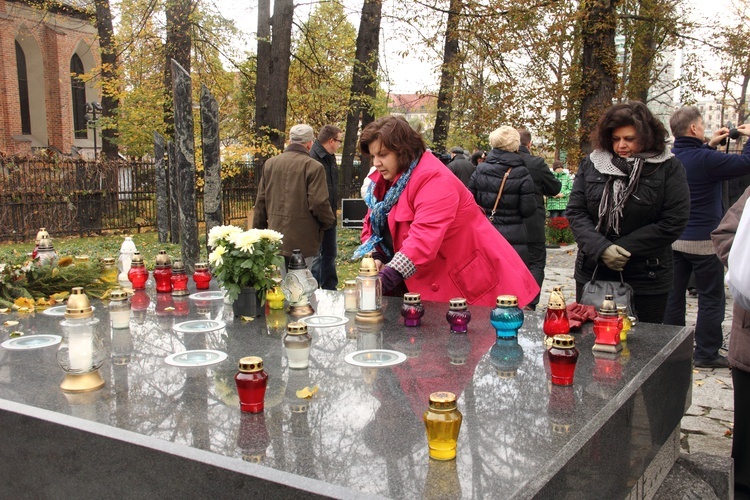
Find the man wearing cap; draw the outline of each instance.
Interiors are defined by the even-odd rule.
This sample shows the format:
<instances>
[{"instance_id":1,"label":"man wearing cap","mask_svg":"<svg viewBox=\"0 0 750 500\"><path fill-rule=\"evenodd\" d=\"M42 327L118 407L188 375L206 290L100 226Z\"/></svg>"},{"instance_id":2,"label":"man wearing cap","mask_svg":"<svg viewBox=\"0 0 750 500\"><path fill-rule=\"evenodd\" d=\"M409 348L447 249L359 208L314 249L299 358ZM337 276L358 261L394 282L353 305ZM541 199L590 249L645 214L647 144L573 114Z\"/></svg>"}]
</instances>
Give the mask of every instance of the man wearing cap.
<instances>
[{"instance_id":1,"label":"man wearing cap","mask_svg":"<svg viewBox=\"0 0 750 500\"><path fill-rule=\"evenodd\" d=\"M467 187L475 168L472 162L465 156L464 151L461 147L454 147L451 151L452 160L448 163L448 167L459 179Z\"/></svg>"},{"instance_id":2,"label":"man wearing cap","mask_svg":"<svg viewBox=\"0 0 750 500\"><path fill-rule=\"evenodd\" d=\"M305 124L293 125L290 131L290 141L283 153L266 161L264 165L258 188L254 210L253 227L258 228L269 228L284 234L281 252L287 262L294 249L300 249L305 258L307 265L311 267L313 258L318 254L324 231L334 225L336 220L330 205L325 170L321 164L310 157L309 153L315 139L312 127Z\"/></svg>"},{"instance_id":3,"label":"man wearing cap","mask_svg":"<svg viewBox=\"0 0 750 500\"><path fill-rule=\"evenodd\" d=\"M338 168L335 154L342 143L342 131L335 125L325 125L320 129L317 139L310 150L310 156L322 164L326 174L330 205L335 217L336 211L336 206L338 179ZM312 272L320 287L327 290L336 290L338 283L336 268L337 244L337 238L336 223L329 228L325 230L319 256L313 261Z\"/></svg>"}]
</instances>

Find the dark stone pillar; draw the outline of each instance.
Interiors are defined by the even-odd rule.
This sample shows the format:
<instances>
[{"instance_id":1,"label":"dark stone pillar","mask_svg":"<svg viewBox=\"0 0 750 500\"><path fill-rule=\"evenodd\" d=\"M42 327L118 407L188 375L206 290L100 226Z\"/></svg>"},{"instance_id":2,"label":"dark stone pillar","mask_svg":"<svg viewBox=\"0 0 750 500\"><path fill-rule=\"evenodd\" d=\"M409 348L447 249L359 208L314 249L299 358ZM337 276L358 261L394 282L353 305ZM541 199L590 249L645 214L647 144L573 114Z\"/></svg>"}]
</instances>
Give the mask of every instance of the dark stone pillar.
<instances>
[{"instance_id":1,"label":"dark stone pillar","mask_svg":"<svg viewBox=\"0 0 750 500\"><path fill-rule=\"evenodd\" d=\"M196 173L194 151L194 128L192 112L192 89L190 75L179 63L172 59L173 100L175 129L175 156L180 194L179 199L179 220L181 251L182 259L188 274L193 274L194 264L198 261L200 254L197 224L195 185Z\"/></svg>"},{"instance_id":2,"label":"dark stone pillar","mask_svg":"<svg viewBox=\"0 0 750 500\"><path fill-rule=\"evenodd\" d=\"M218 103L206 86L201 85L201 99L202 148L204 171L204 215L206 235L213 227L223 225L222 200L221 170L219 146L218 113Z\"/></svg>"},{"instance_id":3,"label":"dark stone pillar","mask_svg":"<svg viewBox=\"0 0 750 500\"><path fill-rule=\"evenodd\" d=\"M165 144L165 138L158 133L154 131L154 160L155 176L156 198L156 220L159 243L167 243L169 231L169 197L167 175L164 162Z\"/></svg>"},{"instance_id":4,"label":"dark stone pillar","mask_svg":"<svg viewBox=\"0 0 750 500\"><path fill-rule=\"evenodd\" d=\"M171 141L167 141L167 150L168 162L167 166L168 178L169 204L169 217L170 239L171 243L180 243L179 216L179 189L178 172L175 153L175 144Z\"/></svg>"}]
</instances>

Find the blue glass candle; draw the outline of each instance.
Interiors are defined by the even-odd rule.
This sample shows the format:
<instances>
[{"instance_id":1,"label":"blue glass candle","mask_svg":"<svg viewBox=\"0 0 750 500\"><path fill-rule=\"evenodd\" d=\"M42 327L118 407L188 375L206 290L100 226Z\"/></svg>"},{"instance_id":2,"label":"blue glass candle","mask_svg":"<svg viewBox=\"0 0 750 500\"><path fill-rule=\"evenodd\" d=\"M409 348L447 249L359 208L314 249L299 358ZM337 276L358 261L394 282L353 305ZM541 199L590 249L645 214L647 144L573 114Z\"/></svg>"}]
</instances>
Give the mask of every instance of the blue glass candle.
<instances>
[{"instance_id":1,"label":"blue glass candle","mask_svg":"<svg viewBox=\"0 0 750 500\"><path fill-rule=\"evenodd\" d=\"M454 298L449 301L449 310L446 315L446 318L449 323L452 332L461 333L467 333L468 329L468 324L471 319L471 314L467 307L467 302L465 298Z\"/></svg>"},{"instance_id":2,"label":"blue glass candle","mask_svg":"<svg viewBox=\"0 0 750 500\"><path fill-rule=\"evenodd\" d=\"M504 339L517 338L519 328L523 325L524 319L523 311L518 306L518 300L516 296L510 295L502 295L497 297L496 302L496 306L491 313L490 318L490 322L495 329L496 333L498 339Z\"/></svg>"}]
</instances>

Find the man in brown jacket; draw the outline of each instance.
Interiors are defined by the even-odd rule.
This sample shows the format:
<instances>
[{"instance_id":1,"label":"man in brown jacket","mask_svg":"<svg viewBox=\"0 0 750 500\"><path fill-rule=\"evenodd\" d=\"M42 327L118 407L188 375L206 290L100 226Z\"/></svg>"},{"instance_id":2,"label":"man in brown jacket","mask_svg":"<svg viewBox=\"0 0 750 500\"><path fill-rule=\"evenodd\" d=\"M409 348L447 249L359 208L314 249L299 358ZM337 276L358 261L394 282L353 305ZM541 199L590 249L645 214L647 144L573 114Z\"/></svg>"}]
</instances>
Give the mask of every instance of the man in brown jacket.
<instances>
[{"instance_id":1,"label":"man in brown jacket","mask_svg":"<svg viewBox=\"0 0 750 500\"><path fill-rule=\"evenodd\" d=\"M735 299L728 355L728 360L731 366L734 392L734 420L732 454L735 466L735 485L734 499L750 499L750 311L742 308ZM744 209L750 193L749 187L741 197L728 211L717 228L711 234L715 251L722 262L727 265L730 251Z\"/></svg>"},{"instance_id":2,"label":"man in brown jacket","mask_svg":"<svg viewBox=\"0 0 750 500\"><path fill-rule=\"evenodd\" d=\"M313 128L305 124L297 124L290 129L290 141L283 153L266 161L258 187L253 222L255 228L270 228L283 234L283 244L281 250L287 264L294 249L300 249L305 258L307 265L311 268L312 260L318 253L324 231L334 225L336 220L330 205L325 170L320 163L308 156L314 140Z\"/></svg>"}]
</instances>

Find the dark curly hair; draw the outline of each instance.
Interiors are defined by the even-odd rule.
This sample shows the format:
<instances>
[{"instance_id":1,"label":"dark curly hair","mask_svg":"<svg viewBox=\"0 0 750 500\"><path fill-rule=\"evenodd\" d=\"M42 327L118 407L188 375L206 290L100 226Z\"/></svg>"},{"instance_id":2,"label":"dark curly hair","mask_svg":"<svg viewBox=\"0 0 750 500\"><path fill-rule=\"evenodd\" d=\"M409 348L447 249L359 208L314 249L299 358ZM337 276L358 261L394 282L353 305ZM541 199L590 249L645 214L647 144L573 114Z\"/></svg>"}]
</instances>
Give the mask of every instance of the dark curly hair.
<instances>
[{"instance_id":1,"label":"dark curly hair","mask_svg":"<svg viewBox=\"0 0 750 500\"><path fill-rule=\"evenodd\" d=\"M360 137L359 148L362 154L370 155L369 146L374 140L379 140L384 148L395 153L398 159L399 172L407 169L411 162L421 157L426 150L426 144L421 135L413 129L403 117L387 116L378 119L366 126L363 130Z\"/></svg>"},{"instance_id":2,"label":"dark curly hair","mask_svg":"<svg viewBox=\"0 0 750 500\"><path fill-rule=\"evenodd\" d=\"M660 153L666 149L665 141L668 136L666 128L651 112L645 104L639 101L628 101L613 105L599 118L595 129L591 132L590 138L593 148L605 150L614 154L612 142L612 134L615 129L626 126L633 126L636 130L637 140L642 152L650 151Z\"/></svg>"}]
</instances>

